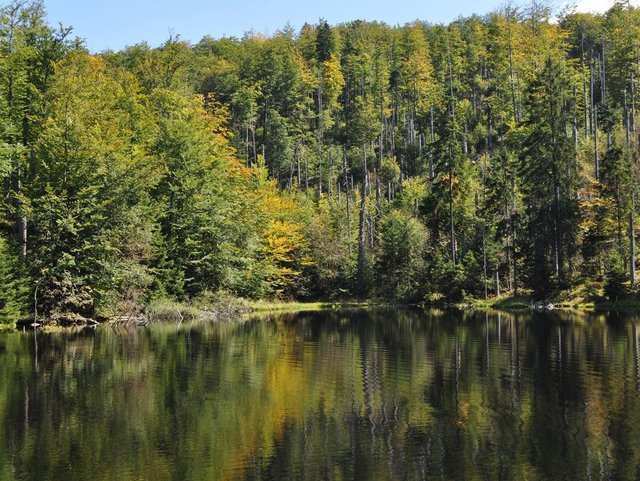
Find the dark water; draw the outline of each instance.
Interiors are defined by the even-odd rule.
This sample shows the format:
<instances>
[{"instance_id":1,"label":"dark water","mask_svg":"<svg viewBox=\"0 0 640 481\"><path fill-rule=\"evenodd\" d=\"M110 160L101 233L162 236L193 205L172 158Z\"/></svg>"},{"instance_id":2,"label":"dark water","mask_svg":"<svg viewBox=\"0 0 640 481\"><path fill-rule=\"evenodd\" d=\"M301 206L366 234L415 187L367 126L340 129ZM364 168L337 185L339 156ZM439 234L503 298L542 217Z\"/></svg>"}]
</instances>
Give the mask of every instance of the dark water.
<instances>
[{"instance_id":1,"label":"dark water","mask_svg":"<svg viewBox=\"0 0 640 481\"><path fill-rule=\"evenodd\" d=\"M564 480L639 479L640 473L640 376L639 317L616 314L511 315L377 310L286 315L238 324L165 326L115 331L108 327L56 334L0 333L0 480L227 480L238 479L383 480L390 479L477 480Z\"/></svg>"}]
</instances>

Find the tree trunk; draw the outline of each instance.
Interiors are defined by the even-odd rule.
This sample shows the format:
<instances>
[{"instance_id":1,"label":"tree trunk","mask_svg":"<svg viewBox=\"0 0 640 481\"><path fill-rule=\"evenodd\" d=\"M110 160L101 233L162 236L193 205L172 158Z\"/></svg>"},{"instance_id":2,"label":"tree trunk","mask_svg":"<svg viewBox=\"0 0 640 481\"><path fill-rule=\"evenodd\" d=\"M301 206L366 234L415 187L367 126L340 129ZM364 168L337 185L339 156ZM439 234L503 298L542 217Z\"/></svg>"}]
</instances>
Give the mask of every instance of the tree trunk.
<instances>
[{"instance_id":1,"label":"tree trunk","mask_svg":"<svg viewBox=\"0 0 640 481\"><path fill-rule=\"evenodd\" d=\"M607 104L607 100L606 96L607 92L606 87L606 72L605 49L605 42L603 38L602 49L602 75L601 79L602 93L602 103L606 113ZM611 126L607 124L606 128L607 140L607 152L612 148L612 137Z\"/></svg>"},{"instance_id":2,"label":"tree trunk","mask_svg":"<svg viewBox=\"0 0 640 481\"><path fill-rule=\"evenodd\" d=\"M21 256L26 257L27 250L28 230L28 225L26 217L23 209L22 202L18 197L17 204L17 230ZM17 162L16 174L15 191L18 196L20 196L22 184L21 183L21 172L19 160Z\"/></svg>"},{"instance_id":3,"label":"tree trunk","mask_svg":"<svg viewBox=\"0 0 640 481\"><path fill-rule=\"evenodd\" d=\"M594 62L592 59L589 63L589 70L590 78L589 76L590 88L590 110L589 108L590 116L590 131L591 135L595 135L595 129L596 131L594 114L595 112L595 102L594 98L595 90L594 64Z\"/></svg>"},{"instance_id":4,"label":"tree trunk","mask_svg":"<svg viewBox=\"0 0 640 481\"><path fill-rule=\"evenodd\" d=\"M253 155L253 164L256 165L257 165L257 149L255 132L255 128L254 126L251 130L252 131L252 135Z\"/></svg>"},{"instance_id":5,"label":"tree trunk","mask_svg":"<svg viewBox=\"0 0 640 481\"><path fill-rule=\"evenodd\" d=\"M309 187L308 168L308 161L307 163L306 157L304 162L305 178L305 193L308 193Z\"/></svg>"},{"instance_id":6,"label":"tree trunk","mask_svg":"<svg viewBox=\"0 0 640 481\"><path fill-rule=\"evenodd\" d=\"M484 295L485 301L488 297L488 293L487 264L486 239L486 227L483 220L482 230L483 252L483 273L484 291Z\"/></svg>"},{"instance_id":7,"label":"tree trunk","mask_svg":"<svg viewBox=\"0 0 640 481\"><path fill-rule=\"evenodd\" d=\"M378 219L381 215L382 211L381 204L381 185L379 176L382 167L383 149L383 134L381 133L379 137L379 150L377 158L377 166L375 171L376 189L376 215Z\"/></svg>"},{"instance_id":8,"label":"tree trunk","mask_svg":"<svg viewBox=\"0 0 640 481\"><path fill-rule=\"evenodd\" d=\"M320 199L322 195L323 187L323 98L322 83L320 80L317 92L318 98L318 118L317 131L318 153L318 172L319 176L318 187L318 199Z\"/></svg>"},{"instance_id":9,"label":"tree trunk","mask_svg":"<svg viewBox=\"0 0 640 481\"><path fill-rule=\"evenodd\" d=\"M629 215L630 235L630 282L633 287L636 282L636 263L635 259L636 255L635 236L635 223L634 219L635 209L635 192L632 196L632 202L631 211Z\"/></svg>"},{"instance_id":10,"label":"tree trunk","mask_svg":"<svg viewBox=\"0 0 640 481\"><path fill-rule=\"evenodd\" d=\"M350 198L349 179L347 173L347 159L346 148L343 147L343 180L345 193L346 203L347 227L347 243L350 256L351 254L351 217Z\"/></svg>"},{"instance_id":11,"label":"tree trunk","mask_svg":"<svg viewBox=\"0 0 640 481\"><path fill-rule=\"evenodd\" d=\"M594 104L593 114L594 124L594 165L595 179L599 181L599 165L598 142L598 115L597 108Z\"/></svg>"},{"instance_id":12,"label":"tree trunk","mask_svg":"<svg viewBox=\"0 0 640 481\"><path fill-rule=\"evenodd\" d=\"M634 151L632 155L633 161L633 175L632 180L631 207L629 217L630 257L629 255L630 265L630 282L632 286L635 286L636 280L636 261L635 228L635 206L636 194L637 172L637 152ZM632 75L631 79L632 105L632 115L631 126L629 126L629 119L627 119L627 140L630 137L629 130L634 128L633 125L634 121L633 116L633 100L634 88ZM625 109L626 107L626 94L625 96ZM634 137L634 145L635 143L635 135Z\"/></svg>"},{"instance_id":13,"label":"tree trunk","mask_svg":"<svg viewBox=\"0 0 640 481\"><path fill-rule=\"evenodd\" d=\"M431 141L431 146L429 154L429 178L432 182L434 178L434 171L433 154L432 150L435 142L435 135L434 114L433 105L431 105L430 110L430 120L431 136L430 143Z\"/></svg>"},{"instance_id":14,"label":"tree trunk","mask_svg":"<svg viewBox=\"0 0 640 481\"><path fill-rule=\"evenodd\" d=\"M318 200L321 198L323 190L323 158L322 145L319 146L318 170L318 187L317 194Z\"/></svg>"},{"instance_id":15,"label":"tree trunk","mask_svg":"<svg viewBox=\"0 0 640 481\"><path fill-rule=\"evenodd\" d=\"M358 288L361 294L364 294L366 289L365 284L365 279L366 261L365 257L366 253L366 234L365 229L366 211L367 184L368 180L366 150L366 145L363 143L363 158L361 196L360 214L359 223L358 252Z\"/></svg>"},{"instance_id":16,"label":"tree trunk","mask_svg":"<svg viewBox=\"0 0 640 481\"><path fill-rule=\"evenodd\" d=\"M297 184L299 190L301 187L301 179L300 152L300 144L299 140L296 144L295 151L296 164L297 178Z\"/></svg>"},{"instance_id":17,"label":"tree trunk","mask_svg":"<svg viewBox=\"0 0 640 481\"><path fill-rule=\"evenodd\" d=\"M519 122L517 105L516 101L515 84L514 76L513 57L511 26L509 28L509 43L508 47L509 61L510 83L511 93L512 98L513 118L515 123Z\"/></svg>"},{"instance_id":18,"label":"tree trunk","mask_svg":"<svg viewBox=\"0 0 640 481\"><path fill-rule=\"evenodd\" d=\"M559 226L558 228L559 220L559 194L557 184L554 190L554 201L552 213L553 221L553 246L554 266L554 270L556 277L560 278L560 270L559 247Z\"/></svg>"},{"instance_id":19,"label":"tree trunk","mask_svg":"<svg viewBox=\"0 0 640 481\"><path fill-rule=\"evenodd\" d=\"M582 32L581 37L581 66L583 85L584 123L585 137L590 132L589 125L588 97L587 88L586 74L584 56L584 32Z\"/></svg>"},{"instance_id":20,"label":"tree trunk","mask_svg":"<svg viewBox=\"0 0 640 481\"><path fill-rule=\"evenodd\" d=\"M450 238L451 246L452 262L455 267L457 263L456 248L456 241L454 221L453 191L453 175L452 156L450 150L449 169L449 195L450 225Z\"/></svg>"},{"instance_id":21,"label":"tree trunk","mask_svg":"<svg viewBox=\"0 0 640 481\"><path fill-rule=\"evenodd\" d=\"M573 133L574 151L576 172L578 172L578 127L577 104L577 91L575 87L574 87L573 91L576 108L574 106L573 126Z\"/></svg>"},{"instance_id":22,"label":"tree trunk","mask_svg":"<svg viewBox=\"0 0 640 481\"><path fill-rule=\"evenodd\" d=\"M627 93L625 89L623 92L623 123L625 128L626 142L626 146L629 147L630 145L630 126L628 110L627 101Z\"/></svg>"},{"instance_id":23,"label":"tree trunk","mask_svg":"<svg viewBox=\"0 0 640 481\"><path fill-rule=\"evenodd\" d=\"M294 169L293 165L293 161L290 161L290 169L288 183L288 190L291 191L293 186L293 169Z\"/></svg>"},{"instance_id":24,"label":"tree trunk","mask_svg":"<svg viewBox=\"0 0 640 481\"><path fill-rule=\"evenodd\" d=\"M630 129L632 133L635 133L635 89L634 76L631 72L630 83L631 104L630 121Z\"/></svg>"},{"instance_id":25,"label":"tree trunk","mask_svg":"<svg viewBox=\"0 0 640 481\"><path fill-rule=\"evenodd\" d=\"M517 211L516 188L516 184L515 175L513 175L511 180L512 196L512 213L510 219L511 234L513 270L513 283L514 295L518 295L518 282L517 259L516 243L517 235L517 227L515 222Z\"/></svg>"},{"instance_id":26,"label":"tree trunk","mask_svg":"<svg viewBox=\"0 0 640 481\"><path fill-rule=\"evenodd\" d=\"M249 143L250 145L249 138L249 127L245 125L245 164L249 167L251 167L251 163L249 159Z\"/></svg>"}]
</instances>

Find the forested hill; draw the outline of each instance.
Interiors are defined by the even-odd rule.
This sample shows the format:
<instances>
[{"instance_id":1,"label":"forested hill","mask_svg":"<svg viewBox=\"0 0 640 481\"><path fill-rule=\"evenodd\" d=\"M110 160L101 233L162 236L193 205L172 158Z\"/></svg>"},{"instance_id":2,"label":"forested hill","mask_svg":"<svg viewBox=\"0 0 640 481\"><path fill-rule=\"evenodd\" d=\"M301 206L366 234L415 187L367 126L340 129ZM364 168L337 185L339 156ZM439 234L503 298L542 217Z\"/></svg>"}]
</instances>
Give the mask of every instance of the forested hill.
<instances>
[{"instance_id":1,"label":"forested hill","mask_svg":"<svg viewBox=\"0 0 640 481\"><path fill-rule=\"evenodd\" d=\"M250 33L241 38L205 38L194 44L172 37L157 49L144 44L93 56L69 29L48 26L44 4L20 1L2 7L0 20L0 169L4 187L0 212L0 305L5 321L35 311L52 319L112 315L138 308L157 298L184 300L206 297L222 290L243 297L323 298L380 297L399 301L446 300L491 296L502 290L532 289L537 297L581 283L616 294L635 284L635 226L639 128L635 113L640 69L640 11L621 2L603 15L565 12L556 23L548 9L537 2L438 25L420 21L400 27L360 21L332 26L321 20L298 31L287 28L270 37Z\"/></svg>"}]
</instances>

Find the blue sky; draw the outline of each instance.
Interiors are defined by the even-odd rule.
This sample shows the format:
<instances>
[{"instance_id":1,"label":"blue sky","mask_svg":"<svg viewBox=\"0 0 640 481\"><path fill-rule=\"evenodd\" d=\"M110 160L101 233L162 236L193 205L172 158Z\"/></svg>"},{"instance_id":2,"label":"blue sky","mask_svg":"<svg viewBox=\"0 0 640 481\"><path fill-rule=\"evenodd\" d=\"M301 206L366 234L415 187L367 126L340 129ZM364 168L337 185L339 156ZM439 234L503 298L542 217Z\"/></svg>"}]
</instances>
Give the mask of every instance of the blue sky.
<instances>
[{"instance_id":1,"label":"blue sky","mask_svg":"<svg viewBox=\"0 0 640 481\"><path fill-rule=\"evenodd\" d=\"M401 24L416 19L426 20L434 23L448 22L459 16L492 11L502 4L504 0L389 0L385 1L345 0L284 0L280 1L256 0L109 0L45 0L50 23L73 26L75 35L86 40L87 47L94 52L110 49L117 49L145 40L153 46L160 45L171 33L178 34L184 39L196 42L205 35L220 36L241 36L244 32L252 30L264 33L272 33L289 23L297 29L306 22L315 23L321 17L326 19L332 24L355 19L380 20L392 25ZM610 0L580 0L580 3L599 6L607 4Z\"/></svg>"}]
</instances>

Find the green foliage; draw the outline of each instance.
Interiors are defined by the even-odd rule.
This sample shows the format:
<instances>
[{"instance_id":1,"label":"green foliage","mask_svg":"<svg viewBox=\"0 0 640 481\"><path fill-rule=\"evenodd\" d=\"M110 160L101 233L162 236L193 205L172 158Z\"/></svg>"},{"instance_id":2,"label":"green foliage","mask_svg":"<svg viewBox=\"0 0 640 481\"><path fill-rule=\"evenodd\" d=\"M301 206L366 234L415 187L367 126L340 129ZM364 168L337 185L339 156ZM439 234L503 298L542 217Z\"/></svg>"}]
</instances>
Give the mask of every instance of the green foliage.
<instances>
[{"instance_id":1,"label":"green foliage","mask_svg":"<svg viewBox=\"0 0 640 481\"><path fill-rule=\"evenodd\" d=\"M611 301L617 301L630 293L627 284L627 274L619 265L613 267L607 274L604 289L604 293L607 299Z\"/></svg>"},{"instance_id":2,"label":"green foliage","mask_svg":"<svg viewBox=\"0 0 640 481\"><path fill-rule=\"evenodd\" d=\"M14 248L12 249L6 240L0 237L0 325L5 324L14 324L25 317L29 304L28 300L30 293L29 279L25 274Z\"/></svg>"},{"instance_id":3,"label":"green foliage","mask_svg":"<svg viewBox=\"0 0 640 481\"><path fill-rule=\"evenodd\" d=\"M424 295L424 258L427 236L425 227L415 218L399 210L393 210L384 217L379 227L379 236L376 266L376 272L378 279L376 284L381 287L380 295L398 301L411 301L421 300Z\"/></svg>"},{"instance_id":4,"label":"green foliage","mask_svg":"<svg viewBox=\"0 0 640 481\"><path fill-rule=\"evenodd\" d=\"M455 264L445 256L438 252L431 260L430 264L429 275L430 280L428 301L444 299L447 303L457 303L462 301L465 297L466 293L464 289L465 279L465 273L463 265L460 263Z\"/></svg>"},{"instance_id":5,"label":"green foliage","mask_svg":"<svg viewBox=\"0 0 640 481\"><path fill-rule=\"evenodd\" d=\"M199 310L192 306L187 305L168 299L155 299L149 303L146 309L146 314L151 322L167 321L178 322L194 320L199 318Z\"/></svg>"},{"instance_id":6,"label":"green foliage","mask_svg":"<svg viewBox=\"0 0 640 481\"><path fill-rule=\"evenodd\" d=\"M555 286L553 281L565 288L568 277L567 269L576 250L576 235L579 216L576 191L575 158L572 146L566 134L570 121L568 108L570 96L566 67L556 59L549 57L539 75L530 86L528 101L529 110L528 131L522 156L521 172L524 189L527 220L527 230L529 237L526 241L526 253L530 284L542 296Z\"/></svg>"}]
</instances>

